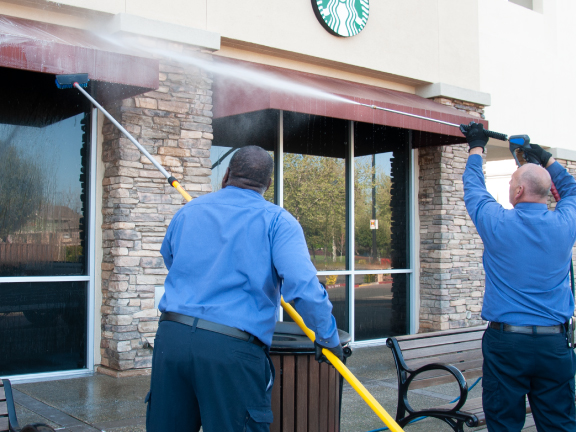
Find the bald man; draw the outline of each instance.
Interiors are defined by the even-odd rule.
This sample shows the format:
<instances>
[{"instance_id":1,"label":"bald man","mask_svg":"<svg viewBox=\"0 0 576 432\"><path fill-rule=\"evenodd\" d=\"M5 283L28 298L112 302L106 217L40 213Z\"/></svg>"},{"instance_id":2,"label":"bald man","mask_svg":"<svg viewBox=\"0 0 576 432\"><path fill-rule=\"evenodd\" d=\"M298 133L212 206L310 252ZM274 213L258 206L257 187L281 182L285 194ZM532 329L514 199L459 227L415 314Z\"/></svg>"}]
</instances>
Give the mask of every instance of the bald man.
<instances>
[{"instance_id":1,"label":"bald man","mask_svg":"<svg viewBox=\"0 0 576 432\"><path fill-rule=\"evenodd\" d=\"M510 182L509 199L514 208L507 211L487 192L482 168L482 154L488 139L481 124L472 123L464 133L470 146L469 156L463 177L466 208L484 244L483 263L486 277L482 317L490 322L483 338L483 404L488 430L492 432L521 431L525 421L525 397L528 396L538 431L576 431L574 393L576 361L573 349L568 347L567 323L574 313L574 301L569 284L569 270L572 257L572 248L576 240L576 181L550 154L537 145L530 151L546 169L536 164L526 164L515 171ZM547 209L547 202L552 180L562 197L554 212Z\"/></svg>"}]
</instances>

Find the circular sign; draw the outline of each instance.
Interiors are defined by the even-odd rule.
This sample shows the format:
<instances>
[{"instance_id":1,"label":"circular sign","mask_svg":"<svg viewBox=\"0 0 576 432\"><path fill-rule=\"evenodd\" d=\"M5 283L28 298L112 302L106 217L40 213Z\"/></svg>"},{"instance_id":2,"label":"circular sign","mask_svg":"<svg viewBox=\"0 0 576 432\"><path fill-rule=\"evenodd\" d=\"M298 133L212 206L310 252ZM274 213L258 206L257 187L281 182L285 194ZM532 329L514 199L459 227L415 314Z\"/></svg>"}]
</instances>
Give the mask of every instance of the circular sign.
<instances>
[{"instance_id":1,"label":"circular sign","mask_svg":"<svg viewBox=\"0 0 576 432\"><path fill-rule=\"evenodd\" d=\"M369 0L312 0L312 4L316 17L328 32L336 36L347 37L353 36L361 32L364 28L367 22L369 14Z\"/></svg>"}]
</instances>

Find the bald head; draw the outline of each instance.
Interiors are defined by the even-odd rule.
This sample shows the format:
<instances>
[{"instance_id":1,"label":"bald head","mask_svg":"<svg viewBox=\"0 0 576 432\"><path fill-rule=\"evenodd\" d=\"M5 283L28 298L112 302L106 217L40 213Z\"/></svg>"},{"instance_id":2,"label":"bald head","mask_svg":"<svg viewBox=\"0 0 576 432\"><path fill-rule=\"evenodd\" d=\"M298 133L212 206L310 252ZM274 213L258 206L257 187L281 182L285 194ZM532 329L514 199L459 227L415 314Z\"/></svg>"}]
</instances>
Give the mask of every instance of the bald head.
<instances>
[{"instance_id":1,"label":"bald head","mask_svg":"<svg viewBox=\"0 0 576 432\"><path fill-rule=\"evenodd\" d=\"M230 161L228 169L223 180L223 187L230 185L245 189L251 189L263 195L270 185L273 168L273 161L270 155L263 149L257 146L248 146L240 149L233 155Z\"/></svg>"},{"instance_id":2,"label":"bald head","mask_svg":"<svg viewBox=\"0 0 576 432\"><path fill-rule=\"evenodd\" d=\"M516 170L512 176L510 183L510 203L514 206L520 202L547 203L547 197L551 187L551 178L547 170L536 164L527 163Z\"/></svg>"}]
</instances>

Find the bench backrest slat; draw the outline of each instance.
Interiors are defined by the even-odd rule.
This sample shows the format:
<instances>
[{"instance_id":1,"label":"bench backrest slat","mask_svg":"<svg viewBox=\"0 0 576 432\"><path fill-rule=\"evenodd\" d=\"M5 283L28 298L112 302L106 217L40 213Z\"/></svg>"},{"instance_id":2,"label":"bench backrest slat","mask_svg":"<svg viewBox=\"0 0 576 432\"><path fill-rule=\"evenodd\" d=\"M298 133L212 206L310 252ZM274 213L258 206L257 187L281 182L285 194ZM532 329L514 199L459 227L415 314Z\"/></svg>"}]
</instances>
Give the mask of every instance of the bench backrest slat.
<instances>
[{"instance_id":1,"label":"bench backrest slat","mask_svg":"<svg viewBox=\"0 0 576 432\"><path fill-rule=\"evenodd\" d=\"M466 332L452 335L415 339L403 341L404 340L399 340L399 344L403 352L413 349L420 349L428 347L436 346L451 345L455 343L467 342L470 341L482 339L483 332Z\"/></svg>"},{"instance_id":2,"label":"bench backrest slat","mask_svg":"<svg viewBox=\"0 0 576 432\"><path fill-rule=\"evenodd\" d=\"M0 431L3 432L9 431L9 424L8 417L0 417Z\"/></svg>"},{"instance_id":3,"label":"bench backrest slat","mask_svg":"<svg viewBox=\"0 0 576 432\"><path fill-rule=\"evenodd\" d=\"M440 355L452 352L462 352L471 350L475 350L481 348L481 340L474 340L476 341L465 342L456 344L448 345L435 346L427 348L418 349L410 350L406 351L402 350L402 353L405 360L409 360L434 356Z\"/></svg>"},{"instance_id":4,"label":"bench backrest slat","mask_svg":"<svg viewBox=\"0 0 576 432\"><path fill-rule=\"evenodd\" d=\"M419 333L411 335L399 336L395 338L399 341L408 341L414 339L424 339L432 337L442 336L446 336L447 334L470 333L476 333L478 332L482 334L486 330L487 326L483 324L483 326L470 327L466 328L455 329L438 331L435 332Z\"/></svg>"}]
</instances>

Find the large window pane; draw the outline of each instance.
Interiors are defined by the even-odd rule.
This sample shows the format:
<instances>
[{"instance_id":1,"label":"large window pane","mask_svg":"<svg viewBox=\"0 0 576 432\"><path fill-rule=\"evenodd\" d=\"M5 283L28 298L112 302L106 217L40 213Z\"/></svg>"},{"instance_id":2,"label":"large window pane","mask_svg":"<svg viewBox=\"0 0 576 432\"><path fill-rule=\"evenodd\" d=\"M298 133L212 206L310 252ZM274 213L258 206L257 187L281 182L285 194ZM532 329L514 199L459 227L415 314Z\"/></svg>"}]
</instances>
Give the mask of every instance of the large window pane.
<instances>
[{"instance_id":1,"label":"large window pane","mask_svg":"<svg viewBox=\"0 0 576 432\"><path fill-rule=\"evenodd\" d=\"M355 314L355 340L359 341L405 334L407 333L407 284L408 278L406 274L367 274L354 276Z\"/></svg>"},{"instance_id":2,"label":"large window pane","mask_svg":"<svg viewBox=\"0 0 576 432\"><path fill-rule=\"evenodd\" d=\"M311 259L318 270L346 270L346 180L345 157L347 122L341 120L304 114L284 112L284 207L298 220L304 231Z\"/></svg>"},{"instance_id":3,"label":"large window pane","mask_svg":"<svg viewBox=\"0 0 576 432\"><path fill-rule=\"evenodd\" d=\"M24 276L77 275L86 274L86 250L87 178L89 131L89 116L84 113L44 126L3 124L0 117L0 276Z\"/></svg>"},{"instance_id":4,"label":"large window pane","mask_svg":"<svg viewBox=\"0 0 576 432\"><path fill-rule=\"evenodd\" d=\"M355 210L355 228L354 261L356 270L408 269L409 210L408 183L409 174L408 143L408 131L363 123L357 123L355 127L355 176L354 180Z\"/></svg>"},{"instance_id":5,"label":"large window pane","mask_svg":"<svg viewBox=\"0 0 576 432\"><path fill-rule=\"evenodd\" d=\"M47 282L43 283L0 283L0 375L8 375L78 369L86 368L87 312L87 282Z\"/></svg>"}]
</instances>

